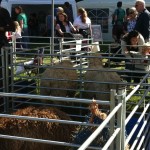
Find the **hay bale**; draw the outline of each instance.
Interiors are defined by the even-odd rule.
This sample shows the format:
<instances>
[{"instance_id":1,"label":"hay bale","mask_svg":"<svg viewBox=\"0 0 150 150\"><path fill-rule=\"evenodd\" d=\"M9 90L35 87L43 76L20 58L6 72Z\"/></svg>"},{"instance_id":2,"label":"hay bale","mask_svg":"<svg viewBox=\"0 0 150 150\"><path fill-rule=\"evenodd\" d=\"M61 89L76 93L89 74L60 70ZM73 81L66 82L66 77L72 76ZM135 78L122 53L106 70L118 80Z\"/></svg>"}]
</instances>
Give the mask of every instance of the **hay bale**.
<instances>
[{"instance_id":1,"label":"hay bale","mask_svg":"<svg viewBox=\"0 0 150 150\"><path fill-rule=\"evenodd\" d=\"M74 129L74 125L47 122L34 121L5 118L0 118L0 134L16 136L22 136L32 138L43 139L47 140L60 141L69 142L71 138L71 136L70 136ZM59 146L47 144L38 143L14 140L2 139L1 137L0 142L0 150L51 150L66 149L62 146ZM41 107L37 108L33 107L26 107L28 108L18 110L17 112L13 113L14 115L27 116L42 118L56 119L67 120L71 120L69 116L65 113L55 108L50 108L52 107L47 108L43 108Z\"/></svg>"},{"instance_id":2,"label":"hay bale","mask_svg":"<svg viewBox=\"0 0 150 150\"><path fill-rule=\"evenodd\" d=\"M76 92L75 90L77 89L78 83L74 81L70 81L73 80L77 80L78 78L78 76L76 70L72 70L73 68L73 63L69 60L65 60L60 63L55 65L53 68L49 68L45 70L41 77L41 82L40 87L41 85L41 89L40 91L41 95L46 95L66 97L66 96L70 97L74 97L74 96ZM57 69L57 67L64 67L66 68L61 68ZM60 81L60 79L63 80L64 78L64 81ZM47 88L42 88L42 87L46 87ZM72 90L67 90L67 89L71 89ZM64 69L67 68L69 69ZM48 78L46 79L44 78ZM48 79L49 78L49 81ZM55 79L52 79L53 78Z\"/></svg>"},{"instance_id":3,"label":"hay bale","mask_svg":"<svg viewBox=\"0 0 150 150\"><path fill-rule=\"evenodd\" d=\"M85 83L84 82L84 87L83 98L87 98L90 99L94 98L98 100L109 100L110 98L110 94L108 93L102 93L105 92L110 92L110 89L114 89L118 90L123 85L115 84L122 82L122 80L119 75L115 72L107 72L105 68L103 68L102 64L102 60L100 54L95 54L95 57L90 58L89 61L89 69L93 69L94 71L91 70L87 71L84 77ZM102 82L110 82L108 83L100 84L98 84ZM87 82L89 81L93 81L95 83ZM96 92L89 92L91 91L98 91ZM115 81L116 83L114 83Z\"/></svg>"}]
</instances>

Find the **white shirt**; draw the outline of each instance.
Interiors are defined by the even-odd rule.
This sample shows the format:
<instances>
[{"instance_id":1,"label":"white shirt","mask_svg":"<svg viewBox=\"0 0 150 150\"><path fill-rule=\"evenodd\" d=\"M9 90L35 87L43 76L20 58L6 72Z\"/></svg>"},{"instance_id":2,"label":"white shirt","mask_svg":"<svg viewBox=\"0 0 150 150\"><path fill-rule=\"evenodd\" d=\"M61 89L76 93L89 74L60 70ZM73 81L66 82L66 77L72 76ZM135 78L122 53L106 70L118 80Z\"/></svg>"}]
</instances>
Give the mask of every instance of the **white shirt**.
<instances>
[{"instance_id":1,"label":"white shirt","mask_svg":"<svg viewBox=\"0 0 150 150\"><path fill-rule=\"evenodd\" d=\"M73 25L79 29L85 29L89 28L91 24L91 20L87 17L86 19L86 23L83 23L81 20L80 16L78 16L74 21Z\"/></svg>"},{"instance_id":2,"label":"white shirt","mask_svg":"<svg viewBox=\"0 0 150 150\"><path fill-rule=\"evenodd\" d=\"M142 51L142 45L145 43L144 40L143 36L140 34L139 33L138 43L137 47L139 44L139 53L143 52ZM121 42L122 54L125 54L126 57L130 57L130 55L125 53L126 49L126 47L127 43L123 40L121 40Z\"/></svg>"},{"instance_id":3,"label":"white shirt","mask_svg":"<svg viewBox=\"0 0 150 150\"><path fill-rule=\"evenodd\" d=\"M16 31L14 33L16 39L21 38L22 38L21 33L21 28L20 28L16 29Z\"/></svg>"}]
</instances>

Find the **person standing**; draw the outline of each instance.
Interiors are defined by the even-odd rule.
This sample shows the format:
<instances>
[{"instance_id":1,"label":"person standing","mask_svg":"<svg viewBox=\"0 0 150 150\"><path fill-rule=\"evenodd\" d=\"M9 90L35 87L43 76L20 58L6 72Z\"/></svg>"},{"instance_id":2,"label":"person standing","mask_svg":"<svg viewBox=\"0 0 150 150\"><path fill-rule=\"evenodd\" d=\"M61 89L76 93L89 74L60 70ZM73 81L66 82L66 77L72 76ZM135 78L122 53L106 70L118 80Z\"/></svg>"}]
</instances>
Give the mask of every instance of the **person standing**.
<instances>
[{"instance_id":1,"label":"person standing","mask_svg":"<svg viewBox=\"0 0 150 150\"><path fill-rule=\"evenodd\" d=\"M16 50L22 50L21 39L22 38L21 33L21 28L18 22L16 21L14 21L15 26L15 30L14 34L16 41Z\"/></svg>"},{"instance_id":2,"label":"person standing","mask_svg":"<svg viewBox=\"0 0 150 150\"><path fill-rule=\"evenodd\" d=\"M76 31L75 27L74 27L70 21L68 21L68 18L66 13L59 13L58 16L59 22L57 22L56 27L56 36L59 37L63 37L64 42L65 41L69 41L67 40L71 41L72 35L71 33L75 33ZM67 45L63 47L67 48L69 48L72 46L70 45Z\"/></svg>"},{"instance_id":3,"label":"person standing","mask_svg":"<svg viewBox=\"0 0 150 150\"><path fill-rule=\"evenodd\" d=\"M37 15L36 13L31 13L28 20L28 25L29 35L32 36L38 36L38 30L39 26L38 22Z\"/></svg>"},{"instance_id":4,"label":"person standing","mask_svg":"<svg viewBox=\"0 0 150 150\"><path fill-rule=\"evenodd\" d=\"M59 37L63 37L64 35L64 33L71 33L71 32L75 33L76 31L75 27L74 27L70 21L68 21L68 17L66 13L59 13L58 16L59 21L56 25L56 35Z\"/></svg>"},{"instance_id":5,"label":"person standing","mask_svg":"<svg viewBox=\"0 0 150 150\"><path fill-rule=\"evenodd\" d=\"M75 19L73 24L77 31L78 32L84 37L82 38L87 38L92 37L92 31L91 24L91 20L88 16L87 11L82 7L81 6L78 10L78 15L76 19ZM90 51L91 49L91 47L89 46L87 47L81 48L81 50L86 51ZM86 44L92 41L82 41L83 45L88 45Z\"/></svg>"},{"instance_id":6,"label":"person standing","mask_svg":"<svg viewBox=\"0 0 150 150\"><path fill-rule=\"evenodd\" d=\"M10 31L14 32L15 31L15 27L13 22L8 11L4 8L0 6L0 92L1 90L2 92L1 87L5 87L5 85L3 85L2 76L3 75L2 72L2 47L9 46L7 38L5 33L8 31L8 32ZM8 66L10 63L10 55L8 55ZM5 62L3 62L5 68L6 65ZM3 0L0 0L0 5L1 3L1 1ZM10 76L10 72L9 70L9 74ZM4 75L6 75L5 72ZM9 75L8 79L10 77Z\"/></svg>"},{"instance_id":7,"label":"person standing","mask_svg":"<svg viewBox=\"0 0 150 150\"><path fill-rule=\"evenodd\" d=\"M136 24L137 16L137 12L135 7L131 7L131 9L130 7L128 11L127 24L127 32L130 32L134 30Z\"/></svg>"},{"instance_id":8,"label":"person standing","mask_svg":"<svg viewBox=\"0 0 150 150\"><path fill-rule=\"evenodd\" d=\"M73 13L71 4L69 2L65 2L64 4L64 8L63 6L64 10L65 14L66 13L68 17L68 22L69 20L72 24L73 22Z\"/></svg>"},{"instance_id":9,"label":"person standing","mask_svg":"<svg viewBox=\"0 0 150 150\"><path fill-rule=\"evenodd\" d=\"M15 11L17 15L17 21L18 21L22 31L22 41L23 43L22 44L23 48L27 49L28 47L27 41L28 42L29 42L28 31L28 22L26 14L23 12L23 8L20 6L16 6L15 9Z\"/></svg>"},{"instance_id":10,"label":"person standing","mask_svg":"<svg viewBox=\"0 0 150 150\"><path fill-rule=\"evenodd\" d=\"M49 11L48 15L46 17L46 35L49 37L51 37L52 25L52 18L51 11Z\"/></svg>"},{"instance_id":11,"label":"person standing","mask_svg":"<svg viewBox=\"0 0 150 150\"><path fill-rule=\"evenodd\" d=\"M138 15L135 27L134 29L141 33L144 38L145 42L148 42L149 41L150 33L150 12L146 9L145 5L145 1L143 0L136 0L135 7L138 13Z\"/></svg>"},{"instance_id":12,"label":"person standing","mask_svg":"<svg viewBox=\"0 0 150 150\"><path fill-rule=\"evenodd\" d=\"M73 24L76 29L80 31L78 32L83 35L84 38L88 38L89 34L91 37L92 33L91 35L92 32L91 27L91 21L87 14L87 12L84 8L80 7L78 10L78 15L76 19L75 19Z\"/></svg>"},{"instance_id":13,"label":"person standing","mask_svg":"<svg viewBox=\"0 0 150 150\"><path fill-rule=\"evenodd\" d=\"M122 9L122 3L120 0L117 4L117 9L115 9L115 11L113 15L112 14L113 20L113 24L112 35L115 41L115 42L120 43L121 36L124 34L124 26L125 16L126 14L124 9Z\"/></svg>"},{"instance_id":14,"label":"person standing","mask_svg":"<svg viewBox=\"0 0 150 150\"><path fill-rule=\"evenodd\" d=\"M64 13L64 11L63 7L58 7L56 13L54 17L54 23L55 27L56 25L59 21L58 14L60 13Z\"/></svg>"}]
</instances>

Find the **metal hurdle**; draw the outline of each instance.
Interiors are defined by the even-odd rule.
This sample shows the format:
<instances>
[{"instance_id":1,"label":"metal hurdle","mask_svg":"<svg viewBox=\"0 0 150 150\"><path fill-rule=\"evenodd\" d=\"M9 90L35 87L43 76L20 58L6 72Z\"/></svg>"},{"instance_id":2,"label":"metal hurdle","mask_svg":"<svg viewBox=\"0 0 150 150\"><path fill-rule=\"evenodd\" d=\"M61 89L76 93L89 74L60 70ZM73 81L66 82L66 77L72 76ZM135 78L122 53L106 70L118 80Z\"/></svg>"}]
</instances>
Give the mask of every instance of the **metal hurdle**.
<instances>
[{"instance_id":1,"label":"metal hurdle","mask_svg":"<svg viewBox=\"0 0 150 150\"><path fill-rule=\"evenodd\" d=\"M80 150L86 149L95 138L105 127L110 128L110 137L102 149L105 150L109 149L116 150L114 149L120 150L124 150L127 145L130 141L140 122L144 119L144 122L135 140L131 146L130 145L131 149L137 148L138 149L143 148L148 149L149 144L148 140L150 136L149 129L149 117L150 117L148 109L150 104L149 101L150 97L149 94L150 87L147 89L138 90L143 86L149 86L144 83L145 79L149 78L149 73L145 76L139 84L135 86L135 87L132 91L127 93L126 89L120 89L118 93L115 92L117 91L111 90L110 93L111 94L110 99L112 101L105 101L97 100L97 103L101 105L110 105L110 111L106 120L100 125L96 125L85 123L84 121L80 121L80 119L85 117L81 113L77 114L69 114L74 120L75 116L78 120L69 121L59 120L54 120L43 118L36 118L21 116L15 116L8 114L4 114L9 112L9 107L8 105L9 101L14 102L13 98L24 98L29 100L24 102L20 101L20 104L24 104L26 103L30 105L34 104L38 106L39 105L54 106L59 108L62 107L67 107L71 109L76 108L77 111L84 110L88 110L84 105L80 105L74 106L75 105L63 106L54 105L48 104L44 104L34 100L44 99L48 101L67 101L68 103L89 104L93 101L91 100L82 98L82 93L79 98L73 98L61 97L45 96L39 95L38 91L40 90L39 79L40 81L40 72L32 77L27 75L23 76L20 74L17 75L13 73L14 71L14 67L17 66L18 61L15 57L15 63L11 63L14 65L5 65L7 66L2 65L6 73L6 77L3 73L3 80L7 86L5 86L3 92L0 92L0 96L4 99L4 111L0 115L0 117L4 117L13 118L33 120L40 121L44 121L53 122L51 121L62 123L75 125L90 126L96 126L97 128L89 138L82 145L78 145L73 143L65 143L62 141L50 141L43 139L37 139L24 137L5 135L0 134L0 137L13 140L20 140L37 142L51 144L60 145L64 145L67 147L74 147ZM11 78L33 79L37 80L37 85L36 87L32 85L28 85L27 88L31 87L36 88L37 94L28 94L30 93L22 94L24 93L13 92L13 88L16 87L13 80L9 86L7 80L8 82L9 73L7 72L7 68L12 69ZM132 131L126 138L125 133L125 128L129 121L134 115L138 115L139 117ZM79 78L77 82L81 83L81 88L82 89L78 90L82 92L83 72L87 72L88 68L83 68L82 63L82 56L77 56L80 60L79 66L75 66L74 69L79 70ZM139 96L142 98L138 102L134 104L134 108L131 112L127 112L126 105L130 104L129 100L133 96ZM39 68L45 68L49 67L50 68L55 66L49 66L51 60L48 62L41 66L36 66ZM58 55L50 52L47 54L45 54L45 57L52 58ZM33 57L34 53L29 53L26 50L25 57L32 55ZM141 105L143 105L143 110L139 115L138 110ZM113 70L120 72L116 69L110 68L106 72L115 71ZM49 44L45 43L48 52L50 50L48 45ZM10 54L18 54L22 52L10 52ZM92 147L92 146L88 148L95 149L99 149L99 147ZM13 110L19 109L13 104ZM84 56L86 59L90 58L90 55ZM30 57L22 61L30 60ZM103 56L104 59L107 59L108 57ZM142 138L140 142L138 138ZM62 48L62 52L66 53L65 52ZM6 60L5 57L1 60ZM141 91L144 93L137 93ZM11 61L14 59L11 57ZM88 81L92 83L94 81ZM61 44L66 44L65 42ZM65 67L61 69L66 69ZM125 72L127 70L122 70ZM60 78L56 80L61 80ZM134 83L130 85L135 85ZM88 92L93 92L92 90ZM145 101L146 98L148 101ZM4 56L4 54L1 55ZM21 61L19 57L20 62Z\"/></svg>"}]
</instances>

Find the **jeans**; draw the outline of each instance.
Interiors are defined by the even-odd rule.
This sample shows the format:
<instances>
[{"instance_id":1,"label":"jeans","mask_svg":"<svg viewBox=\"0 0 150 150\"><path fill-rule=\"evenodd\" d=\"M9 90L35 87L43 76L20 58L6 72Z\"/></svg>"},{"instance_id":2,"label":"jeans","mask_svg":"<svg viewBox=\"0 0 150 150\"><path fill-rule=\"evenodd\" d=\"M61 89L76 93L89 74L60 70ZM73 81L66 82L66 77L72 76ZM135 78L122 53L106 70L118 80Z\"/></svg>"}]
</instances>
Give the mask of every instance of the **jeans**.
<instances>
[{"instance_id":1,"label":"jeans","mask_svg":"<svg viewBox=\"0 0 150 150\"><path fill-rule=\"evenodd\" d=\"M28 28L24 28L21 34L22 34L22 37L21 42L23 42L22 45L23 48L28 49L28 47L29 47L27 43L29 42L29 37L27 36L29 36L28 32ZM23 37L26 36L28 37Z\"/></svg>"}]
</instances>

